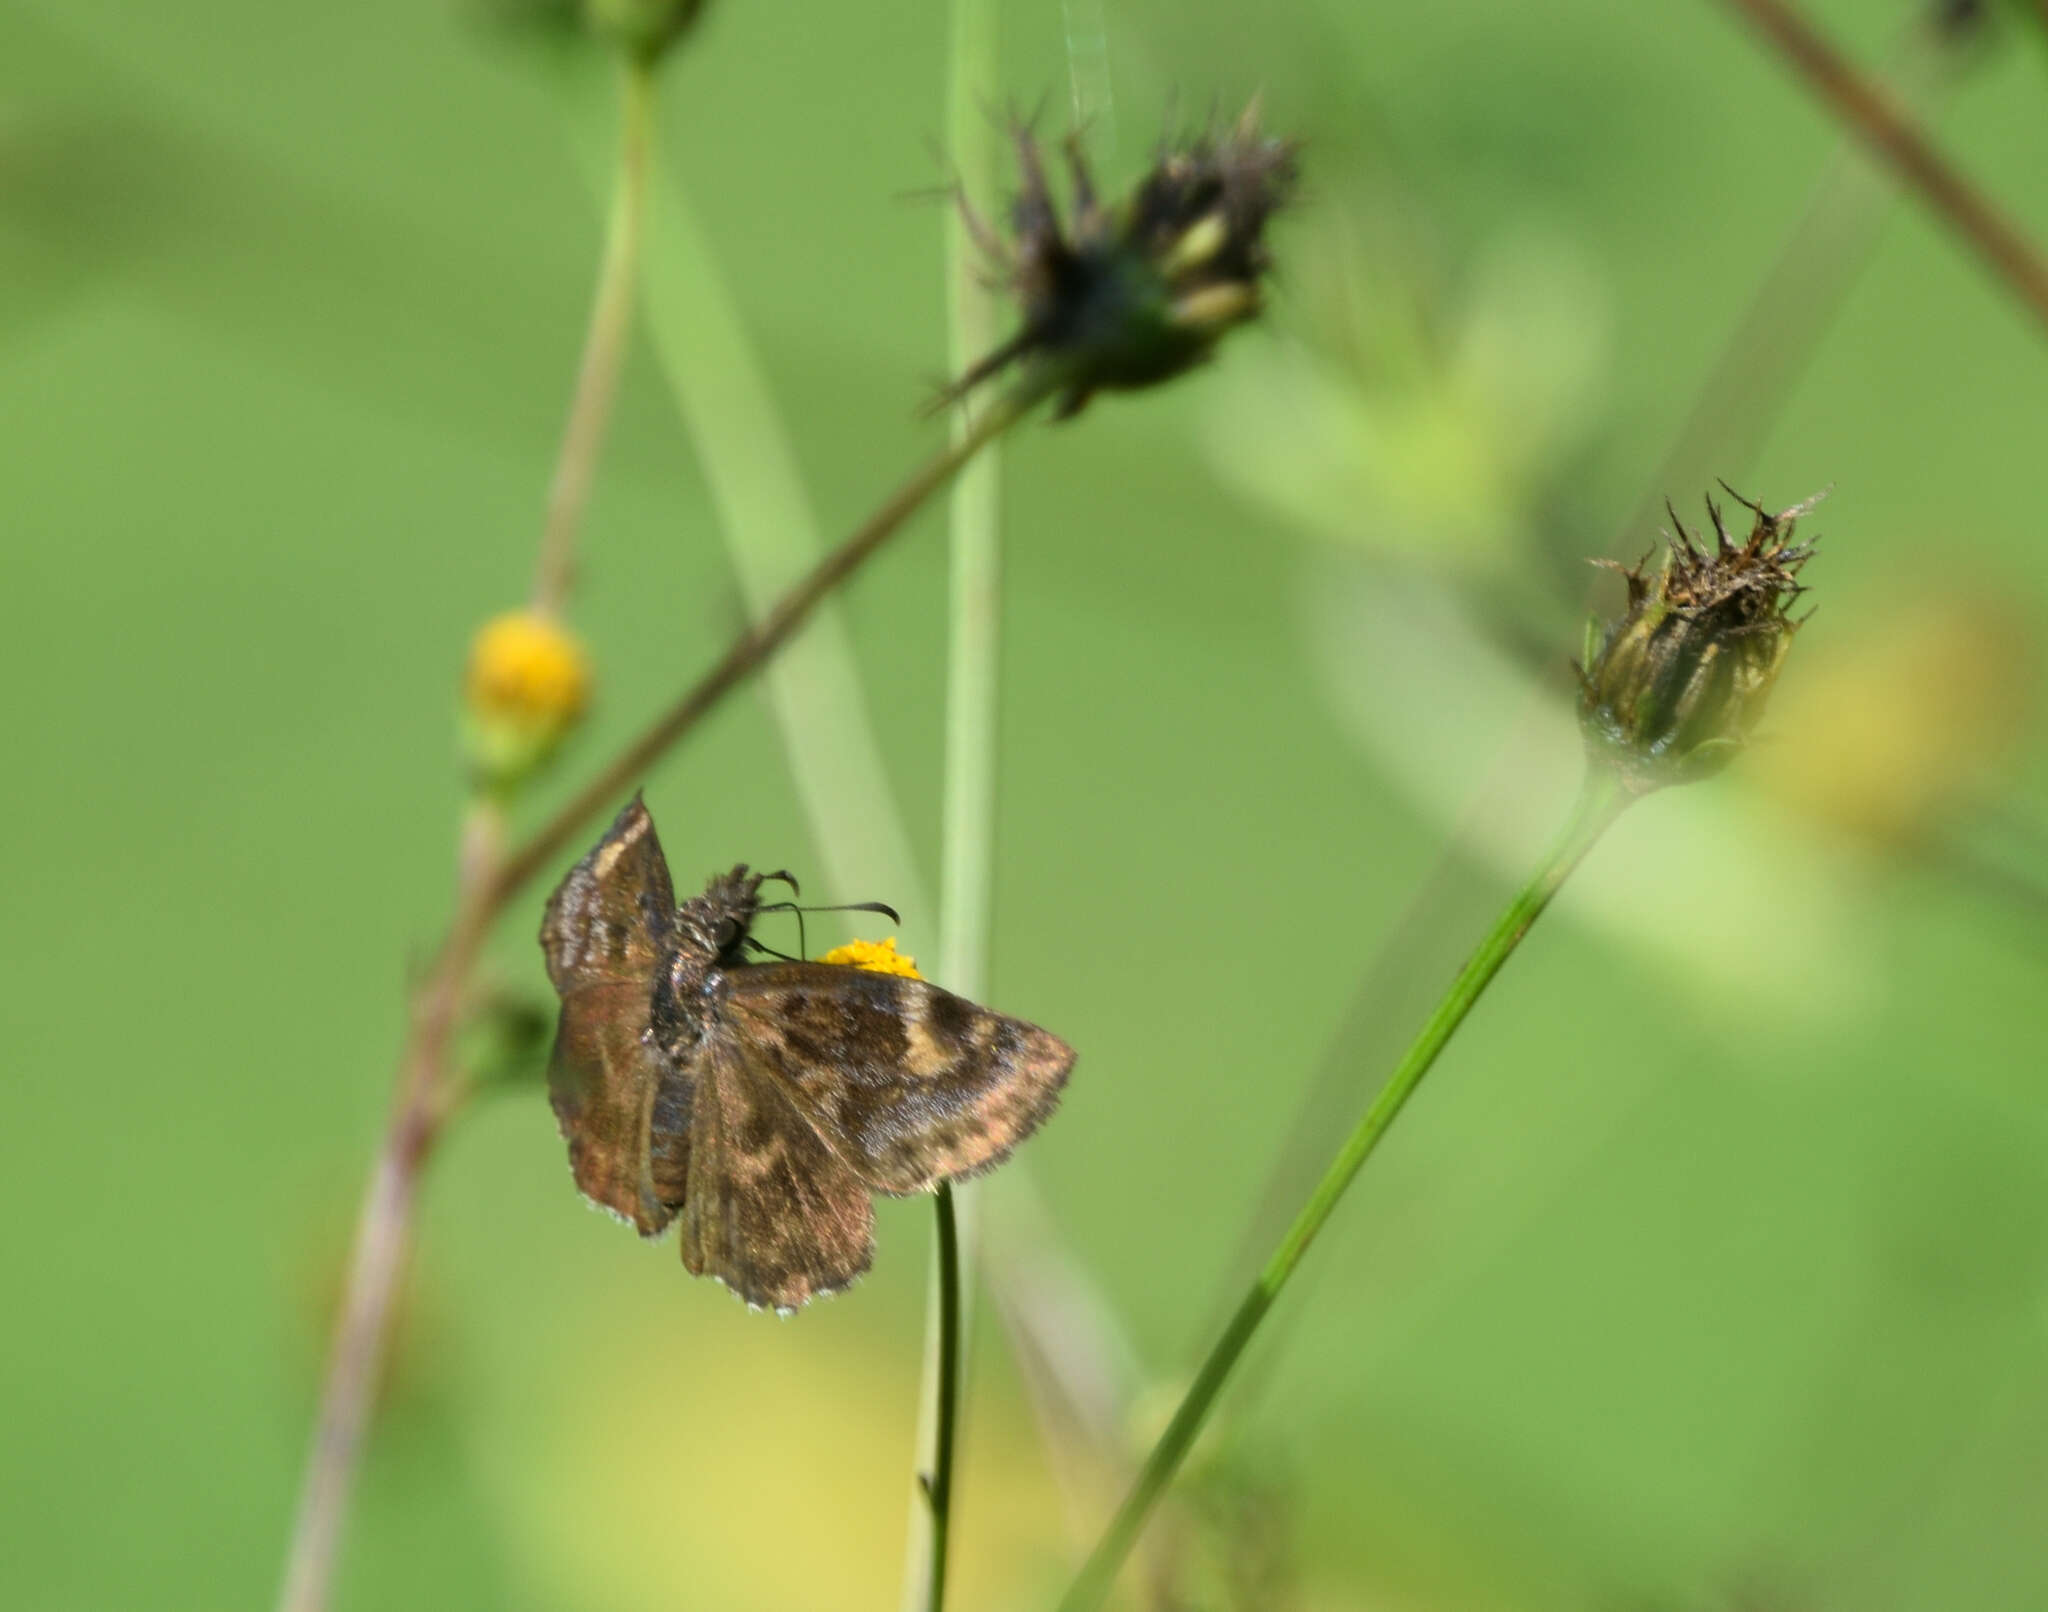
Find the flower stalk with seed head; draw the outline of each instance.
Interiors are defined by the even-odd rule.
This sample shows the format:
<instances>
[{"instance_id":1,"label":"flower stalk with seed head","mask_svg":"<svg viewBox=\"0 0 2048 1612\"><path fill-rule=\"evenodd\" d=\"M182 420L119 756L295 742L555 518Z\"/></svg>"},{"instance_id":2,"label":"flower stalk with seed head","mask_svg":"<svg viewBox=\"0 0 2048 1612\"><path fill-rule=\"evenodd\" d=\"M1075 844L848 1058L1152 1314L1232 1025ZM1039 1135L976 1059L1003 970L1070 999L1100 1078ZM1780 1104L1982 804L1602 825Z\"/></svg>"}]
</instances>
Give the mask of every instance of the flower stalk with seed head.
<instances>
[{"instance_id":1,"label":"flower stalk with seed head","mask_svg":"<svg viewBox=\"0 0 2048 1612\"><path fill-rule=\"evenodd\" d=\"M1127 197L1107 205L1099 198L1076 136L1065 142L1070 178L1070 220L1060 219L1033 132L1022 128L1015 135L1023 187L1012 209L1013 240L1005 244L985 221L963 204L967 225L1020 302L1023 324L1011 338L968 369L944 394L949 401L1012 366L1047 378L1059 395L1058 418L1073 416L1100 390L1138 389L1174 377L1208 358L1223 334L1257 314L1270 261L1264 238L1267 223L1293 189L1297 144L1261 133L1254 104L1231 130L1167 147Z\"/></svg>"},{"instance_id":2,"label":"flower stalk with seed head","mask_svg":"<svg viewBox=\"0 0 2048 1612\"><path fill-rule=\"evenodd\" d=\"M1485 935L1346 1141L1225 1326L1109 1525L1060 1605L1062 1612L1090 1612L1101 1605L1150 1514L1197 1438L1237 1361L1341 1198L1472 1008L1563 883L1630 802L1657 788L1707 777L1734 755L1757 722L1797 626L1785 613L1812 546L1789 544L1793 525L1812 501L1774 517L1753 504L1757 522L1745 543L1733 542L1710 503L1717 544L1709 552L1679 526L1662 572L1652 581L1640 568L1628 571L1627 611L1591 642L1581 678L1580 714L1590 753L1580 799L1553 848Z\"/></svg>"},{"instance_id":3,"label":"flower stalk with seed head","mask_svg":"<svg viewBox=\"0 0 2048 1612\"><path fill-rule=\"evenodd\" d=\"M1136 389L1173 378L1205 359L1225 332L1256 314L1268 261L1263 229L1293 184L1294 145L1261 135L1251 108L1231 132L1164 148L1149 173L1123 202L1102 204L1075 136L1067 140L1071 221L1063 225L1031 130L1014 132L1024 187L1012 210L1014 241L1006 245L961 195L963 235L997 267L996 281L1017 295L1023 318L1017 334L968 367L941 401L958 401L1014 365L1017 379L990 406L1051 392L1059 419L1077 414L1097 389ZM982 487L963 487L956 510L949 658L941 945L948 973L978 989L986 955L993 878L996 680L1000 565L991 466ZM935 1195L937 1253L918 1452L919 1509L913 1516L904 1601L905 1612L938 1612L943 1607L965 1341L963 1293L972 1287L961 1249L973 1247L972 1210L943 1182ZM992 45L992 6L961 0L954 14L954 137L964 156L977 151L980 122L969 87L987 68ZM964 296L954 305L956 362L985 343L978 300ZM977 416L970 405L955 431L973 430Z\"/></svg>"}]
</instances>

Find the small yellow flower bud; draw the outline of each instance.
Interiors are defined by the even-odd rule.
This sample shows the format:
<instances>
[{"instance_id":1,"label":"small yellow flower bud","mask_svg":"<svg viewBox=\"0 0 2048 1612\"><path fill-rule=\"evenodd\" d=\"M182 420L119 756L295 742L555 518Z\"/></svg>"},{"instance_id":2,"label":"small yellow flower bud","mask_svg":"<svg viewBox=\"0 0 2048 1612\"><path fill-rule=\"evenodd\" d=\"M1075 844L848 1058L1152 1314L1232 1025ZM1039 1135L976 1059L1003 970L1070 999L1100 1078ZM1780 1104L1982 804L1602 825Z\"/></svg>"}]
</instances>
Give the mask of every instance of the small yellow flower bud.
<instances>
[{"instance_id":1,"label":"small yellow flower bud","mask_svg":"<svg viewBox=\"0 0 2048 1612\"><path fill-rule=\"evenodd\" d=\"M502 614L482 626L472 643L465 685L465 730L470 761L483 780L499 788L514 784L546 762L582 715L589 697L589 669L581 643L555 620L528 610Z\"/></svg>"},{"instance_id":2,"label":"small yellow flower bud","mask_svg":"<svg viewBox=\"0 0 2048 1612\"><path fill-rule=\"evenodd\" d=\"M827 964L854 966L879 973L922 979L914 958L898 952L894 936L878 942L858 939L827 952L817 960Z\"/></svg>"}]
</instances>

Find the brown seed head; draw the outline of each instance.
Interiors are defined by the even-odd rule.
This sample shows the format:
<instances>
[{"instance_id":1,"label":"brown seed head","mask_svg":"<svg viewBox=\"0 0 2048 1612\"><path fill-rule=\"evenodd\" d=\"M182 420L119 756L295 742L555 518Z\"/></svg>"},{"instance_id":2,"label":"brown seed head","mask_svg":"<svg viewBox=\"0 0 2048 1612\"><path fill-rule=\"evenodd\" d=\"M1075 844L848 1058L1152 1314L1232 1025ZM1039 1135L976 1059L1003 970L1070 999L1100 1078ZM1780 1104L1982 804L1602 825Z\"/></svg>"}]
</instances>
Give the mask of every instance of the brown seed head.
<instances>
[{"instance_id":1,"label":"brown seed head","mask_svg":"<svg viewBox=\"0 0 2048 1612\"><path fill-rule=\"evenodd\" d=\"M1284 202L1296 178L1296 143L1263 135L1253 105L1232 129L1164 149L1128 197L1107 205L1099 199L1076 136L1066 141L1070 217L1063 221L1052 196L1035 135L1027 126L1015 131L1023 185L1012 211L1012 238L1007 244L962 200L968 223L1019 302L1023 323L1012 338L969 369L942 397L949 402L1013 365L1049 381L1059 393L1058 416L1076 414L1097 390L1138 388L1166 380L1209 357L1222 333L1257 314L1270 261L1263 236L1268 220Z\"/></svg>"},{"instance_id":2,"label":"brown seed head","mask_svg":"<svg viewBox=\"0 0 2048 1612\"><path fill-rule=\"evenodd\" d=\"M1774 515L1734 495L1754 513L1748 538L1737 543L1725 529L1720 508L1707 498L1713 542L1698 540L1675 517L1664 564L1658 573L1601 562L1621 571L1628 589L1624 614L1603 629L1589 627L1586 659L1579 669L1581 722L1592 758L1613 768L1634 793L1711 776L1729 761L1758 722L1798 625L1788 614L1789 605L1803 590L1796 580L1813 547L1790 542L1795 523L1819 498Z\"/></svg>"}]
</instances>

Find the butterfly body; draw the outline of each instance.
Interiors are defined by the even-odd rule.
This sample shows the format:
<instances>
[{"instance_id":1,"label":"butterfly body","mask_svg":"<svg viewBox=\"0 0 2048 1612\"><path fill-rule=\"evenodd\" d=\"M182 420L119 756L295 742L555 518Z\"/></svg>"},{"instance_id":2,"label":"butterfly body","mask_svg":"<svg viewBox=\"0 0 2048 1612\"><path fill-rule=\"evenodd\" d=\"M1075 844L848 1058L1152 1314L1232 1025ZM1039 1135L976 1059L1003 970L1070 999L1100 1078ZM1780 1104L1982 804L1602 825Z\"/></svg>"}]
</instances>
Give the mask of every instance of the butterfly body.
<instances>
[{"instance_id":1,"label":"butterfly body","mask_svg":"<svg viewBox=\"0 0 2048 1612\"><path fill-rule=\"evenodd\" d=\"M550 1070L551 1098L581 1191L651 1237L679 1218L685 1267L717 1277L751 1304L786 1310L850 1284L872 1260L872 1193L909 1194L992 1167L1051 1113L1073 1062L1072 1049L1046 1031L971 1003L920 979L813 961L749 962L745 948L762 878L739 866L678 907L651 819L636 798L551 897L541 935L551 977L564 1003Z\"/></svg>"}]
</instances>

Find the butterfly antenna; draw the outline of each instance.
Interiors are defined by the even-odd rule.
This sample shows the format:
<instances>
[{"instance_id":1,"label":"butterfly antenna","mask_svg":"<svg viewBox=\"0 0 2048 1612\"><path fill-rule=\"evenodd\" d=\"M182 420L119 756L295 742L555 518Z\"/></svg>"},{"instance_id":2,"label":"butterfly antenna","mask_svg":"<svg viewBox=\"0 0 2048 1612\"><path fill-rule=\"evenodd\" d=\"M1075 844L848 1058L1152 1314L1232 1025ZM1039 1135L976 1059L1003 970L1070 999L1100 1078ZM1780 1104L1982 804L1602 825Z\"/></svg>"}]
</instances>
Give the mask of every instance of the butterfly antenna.
<instances>
[{"instance_id":1,"label":"butterfly antenna","mask_svg":"<svg viewBox=\"0 0 2048 1612\"><path fill-rule=\"evenodd\" d=\"M769 913L780 912L790 912L796 916L799 927L800 955L807 956L808 951L804 928L803 917L806 909L793 900L789 900L755 907L756 917Z\"/></svg>"},{"instance_id":2,"label":"butterfly antenna","mask_svg":"<svg viewBox=\"0 0 2048 1612\"><path fill-rule=\"evenodd\" d=\"M876 901L846 904L818 905L803 905L791 900L757 906L754 911L756 916L777 912L789 912L795 915L799 926L800 955L808 957L808 946L804 920L806 914L826 912L864 912L887 916L899 929L902 924L901 916L892 906Z\"/></svg>"},{"instance_id":3,"label":"butterfly antenna","mask_svg":"<svg viewBox=\"0 0 2048 1612\"><path fill-rule=\"evenodd\" d=\"M795 877L785 869L760 875L758 883L783 882L790 891L792 898L800 898L801 893L799 884ZM765 908L757 908L757 910L774 910Z\"/></svg>"},{"instance_id":4,"label":"butterfly antenna","mask_svg":"<svg viewBox=\"0 0 2048 1612\"><path fill-rule=\"evenodd\" d=\"M772 957L782 961L795 962L800 960L765 944L749 935L744 944L752 951Z\"/></svg>"},{"instance_id":5,"label":"butterfly antenna","mask_svg":"<svg viewBox=\"0 0 2048 1612\"><path fill-rule=\"evenodd\" d=\"M900 915L893 907L878 901L867 902L826 906L813 906L803 909L812 912L864 912L887 916L898 928L903 923Z\"/></svg>"}]
</instances>

